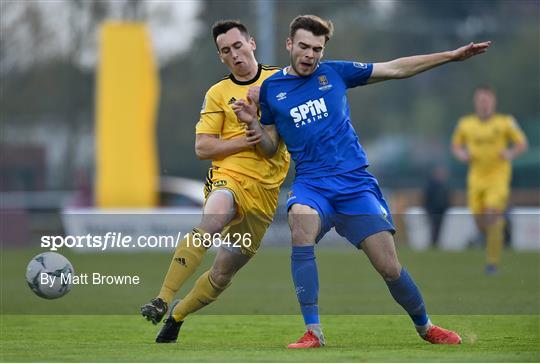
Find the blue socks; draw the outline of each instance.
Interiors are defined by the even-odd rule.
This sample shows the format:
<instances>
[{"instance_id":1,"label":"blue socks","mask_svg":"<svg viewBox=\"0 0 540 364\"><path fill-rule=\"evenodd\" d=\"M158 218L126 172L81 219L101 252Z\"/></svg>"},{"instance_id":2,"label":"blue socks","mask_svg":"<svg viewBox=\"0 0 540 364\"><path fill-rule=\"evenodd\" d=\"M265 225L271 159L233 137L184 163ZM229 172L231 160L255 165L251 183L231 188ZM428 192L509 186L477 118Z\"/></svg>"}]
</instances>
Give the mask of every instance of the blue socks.
<instances>
[{"instance_id":1,"label":"blue socks","mask_svg":"<svg viewBox=\"0 0 540 364\"><path fill-rule=\"evenodd\" d=\"M320 324L318 308L318 295L319 287L318 274L314 246L302 246L300 247L292 247L291 262L291 268L292 276L298 300L300 304L303 317L306 325ZM401 305L409 315L417 327L423 329L429 326L429 320L421 293L405 268L402 268L400 276L397 280L386 282L391 294L397 303Z\"/></svg>"},{"instance_id":2,"label":"blue socks","mask_svg":"<svg viewBox=\"0 0 540 364\"><path fill-rule=\"evenodd\" d=\"M315 255L314 246L303 246L299 247L293 246L291 257L291 272L298 300L300 304L303 317L306 325L319 324L318 299L319 284L318 277L318 273Z\"/></svg>"},{"instance_id":3,"label":"blue socks","mask_svg":"<svg viewBox=\"0 0 540 364\"><path fill-rule=\"evenodd\" d=\"M397 303L401 305L409 315L417 327L427 325L429 321L422 296L419 290L405 268L402 268L400 276L397 280L386 282L391 294Z\"/></svg>"}]
</instances>

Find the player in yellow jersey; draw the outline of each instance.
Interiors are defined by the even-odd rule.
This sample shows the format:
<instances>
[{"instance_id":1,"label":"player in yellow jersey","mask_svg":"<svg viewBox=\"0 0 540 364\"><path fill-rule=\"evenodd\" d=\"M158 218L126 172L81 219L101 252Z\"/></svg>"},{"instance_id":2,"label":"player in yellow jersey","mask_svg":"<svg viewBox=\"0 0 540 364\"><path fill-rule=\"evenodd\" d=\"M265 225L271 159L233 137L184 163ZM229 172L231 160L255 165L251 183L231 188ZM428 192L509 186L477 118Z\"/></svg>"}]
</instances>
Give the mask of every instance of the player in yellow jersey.
<instances>
[{"instance_id":1,"label":"player in yellow jersey","mask_svg":"<svg viewBox=\"0 0 540 364\"><path fill-rule=\"evenodd\" d=\"M280 185L286 177L289 165L289 155L283 143L275 156L268 158L256 151L255 146L260 139L260 134L246 129L243 123L239 122L231 107L236 100L246 98L248 94L252 100L258 100L258 86L279 69L258 64L254 54L256 44L244 25L237 21L223 20L214 24L212 31L220 60L227 66L231 74L212 86L206 94L197 126L195 151L199 158L213 160L206 182L205 191L206 199L201 223L178 245L158 296L142 307L140 313L155 324L161 321L171 303L175 294L199 265L209 245L220 246L212 268L200 276L191 291L180 301L172 305L170 313L156 339L157 343L176 342L180 328L186 316L213 302L229 285L236 272L247 263L256 252L276 210Z\"/></svg>"},{"instance_id":2,"label":"player in yellow jersey","mask_svg":"<svg viewBox=\"0 0 540 364\"><path fill-rule=\"evenodd\" d=\"M474 93L475 114L467 115L460 119L452 137L452 152L458 160L469 164L468 181L468 207L474 215L477 226L486 236L486 250L487 256L486 273L491 274L495 273L500 262L504 233L504 220L502 214L506 208L509 195L511 178L511 161L527 149L527 139L512 116L496 113L496 95L491 88L483 86L477 88Z\"/></svg>"}]
</instances>

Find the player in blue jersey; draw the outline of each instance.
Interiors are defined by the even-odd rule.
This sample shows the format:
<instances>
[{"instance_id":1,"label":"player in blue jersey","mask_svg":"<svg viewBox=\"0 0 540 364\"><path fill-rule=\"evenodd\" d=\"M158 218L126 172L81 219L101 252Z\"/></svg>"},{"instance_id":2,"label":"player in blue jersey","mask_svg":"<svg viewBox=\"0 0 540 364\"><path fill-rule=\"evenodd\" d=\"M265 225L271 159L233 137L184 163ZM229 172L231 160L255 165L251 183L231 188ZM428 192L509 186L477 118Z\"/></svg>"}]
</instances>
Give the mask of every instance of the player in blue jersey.
<instances>
[{"instance_id":1,"label":"player in blue jersey","mask_svg":"<svg viewBox=\"0 0 540 364\"><path fill-rule=\"evenodd\" d=\"M280 139L283 139L296 165L296 175L287 203L292 239L291 267L293 280L307 330L303 337L288 348L308 348L324 346L324 340L318 313L318 275L313 245L333 226L338 233L364 252L386 283L392 296L410 316L420 336L427 341L436 344L457 344L462 342L457 333L433 325L428 317L421 293L406 269L402 267L397 257L393 238L394 228L391 215L376 180L367 170L369 163L351 123L346 92L349 88L391 79L406 78L451 61L461 61L486 51L491 42L466 45L453 51L402 58L383 63L369 63L334 61L320 62L326 42L330 39L333 29L332 22L310 15L296 17L291 24L287 43L291 64L265 81L261 87L259 100L261 116L259 125L255 100L240 100L233 106L238 118L262 136L257 148L268 157L275 153Z\"/></svg>"}]
</instances>

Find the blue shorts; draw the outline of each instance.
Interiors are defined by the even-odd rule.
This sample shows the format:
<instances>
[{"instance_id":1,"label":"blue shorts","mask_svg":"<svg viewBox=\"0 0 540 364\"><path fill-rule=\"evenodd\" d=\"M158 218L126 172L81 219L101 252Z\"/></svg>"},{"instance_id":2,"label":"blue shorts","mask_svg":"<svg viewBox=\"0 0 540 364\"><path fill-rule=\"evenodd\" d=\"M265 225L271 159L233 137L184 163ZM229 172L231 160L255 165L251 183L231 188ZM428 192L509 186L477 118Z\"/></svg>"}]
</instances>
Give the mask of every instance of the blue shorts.
<instances>
[{"instance_id":1,"label":"blue shorts","mask_svg":"<svg viewBox=\"0 0 540 364\"><path fill-rule=\"evenodd\" d=\"M315 178L297 178L291 188L287 202L287 211L293 204L300 204L309 206L318 212L321 222L321 230L315 241L318 242L333 226L338 234L346 238L350 243L359 248L362 241L373 234L383 231L388 231L394 234L395 230L390 211L379 187L376 178L364 168L356 170L334 176Z\"/></svg>"}]
</instances>

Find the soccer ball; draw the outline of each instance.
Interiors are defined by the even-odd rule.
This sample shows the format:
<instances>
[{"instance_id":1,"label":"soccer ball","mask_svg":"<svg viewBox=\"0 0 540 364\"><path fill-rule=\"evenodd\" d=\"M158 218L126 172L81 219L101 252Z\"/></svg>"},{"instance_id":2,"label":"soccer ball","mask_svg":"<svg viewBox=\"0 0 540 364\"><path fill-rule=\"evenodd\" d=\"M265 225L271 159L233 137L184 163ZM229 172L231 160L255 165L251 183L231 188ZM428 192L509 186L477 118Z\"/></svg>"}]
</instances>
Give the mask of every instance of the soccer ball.
<instances>
[{"instance_id":1,"label":"soccer ball","mask_svg":"<svg viewBox=\"0 0 540 364\"><path fill-rule=\"evenodd\" d=\"M49 299L53 299L61 297L71 290L71 279L74 274L74 269L71 263L63 255L52 252L45 252L34 257L28 264L26 272L26 280L32 291L42 298Z\"/></svg>"}]
</instances>

